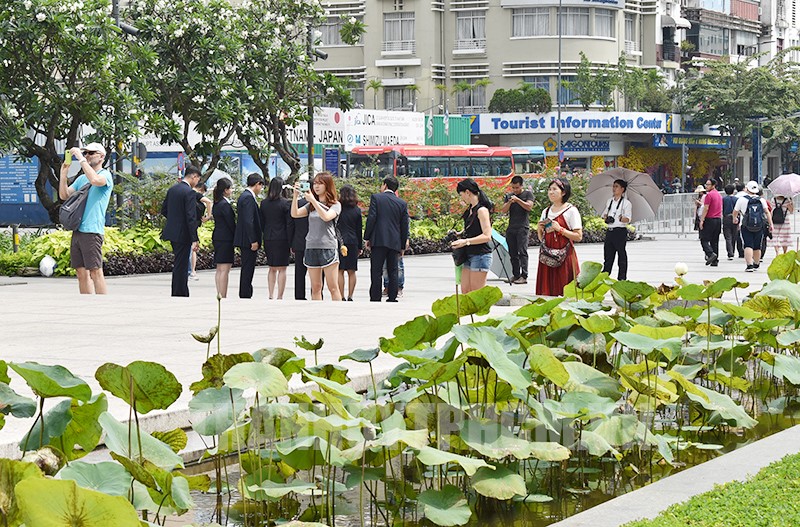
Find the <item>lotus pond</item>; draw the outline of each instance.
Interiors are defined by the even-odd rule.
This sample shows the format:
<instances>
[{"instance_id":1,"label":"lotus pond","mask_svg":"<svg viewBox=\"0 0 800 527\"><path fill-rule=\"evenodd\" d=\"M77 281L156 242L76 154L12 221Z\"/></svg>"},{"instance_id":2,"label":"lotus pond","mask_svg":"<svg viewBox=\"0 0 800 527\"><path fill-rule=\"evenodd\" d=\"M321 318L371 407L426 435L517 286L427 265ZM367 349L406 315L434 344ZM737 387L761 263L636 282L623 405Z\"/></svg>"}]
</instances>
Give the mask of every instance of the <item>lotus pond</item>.
<instances>
[{"instance_id":1,"label":"lotus pond","mask_svg":"<svg viewBox=\"0 0 800 527\"><path fill-rule=\"evenodd\" d=\"M206 444L202 457L213 469L210 474L190 475L178 453L186 447L187 433L181 429L147 433L138 426L139 416L172 406L184 389L173 375L158 363L104 364L94 374L103 391L94 394L88 384L59 365L0 362L0 426L6 418L30 418L31 430L20 440L23 460L0 459L0 525L162 526L167 518L191 512L202 521L251 526L313 521L328 525L426 525L507 524L544 525L795 422L800 413L797 388L800 383L800 264L793 251L772 262L769 283L745 296L747 285L731 277L703 284L676 283L655 288L645 283L612 280L597 263L587 262L561 298L539 299L503 315L486 316L503 294L495 287L439 299L429 313L404 323L370 349L358 349L339 358L338 364L319 364L315 356L324 343L298 336L297 349L267 348L251 353L223 354L219 324L196 338L208 351L197 380L189 386L192 429ZM404 361L383 379L373 377L365 394L349 387L348 361L373 364L385 353ZM107 397L118 397L130 406L126 424L107 412ZM112 459L92 463L80 459L97 446L102 436ZM11 370L32 389L35 400L18 394L11 383ZM290 393L289 379L298 378L312 386L306 393Z\"/></svg>"}]
</instances>

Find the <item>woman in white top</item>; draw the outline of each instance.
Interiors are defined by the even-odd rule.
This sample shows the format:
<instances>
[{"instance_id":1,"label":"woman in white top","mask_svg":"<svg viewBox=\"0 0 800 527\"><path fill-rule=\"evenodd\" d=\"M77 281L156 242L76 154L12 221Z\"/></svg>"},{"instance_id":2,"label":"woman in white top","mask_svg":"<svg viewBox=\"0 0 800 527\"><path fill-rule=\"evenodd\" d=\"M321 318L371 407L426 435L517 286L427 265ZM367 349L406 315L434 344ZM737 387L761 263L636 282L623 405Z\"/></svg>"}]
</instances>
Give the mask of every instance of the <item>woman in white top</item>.
<instances>
[{"instance_id":1,"label":"woman in white top","mask_svg":"<svg viewBox=\"0 0 800 527\"><path fill-rule=\"evenodd\" d=\"M537 229L538 238L545 247L540 248L540 260L537 274L536 295L559 296L563 295L564 286L573 281L579 272L578 259L573 244L582 240L582 221L578 209L568 202L571 195L571 186L565 178L555 178L548 187L548 197L551 203L542 213ZM548 258L546 253L557 255L555 260L562 260L556 263L552 257Z\"/></svg>"}]
</instances>

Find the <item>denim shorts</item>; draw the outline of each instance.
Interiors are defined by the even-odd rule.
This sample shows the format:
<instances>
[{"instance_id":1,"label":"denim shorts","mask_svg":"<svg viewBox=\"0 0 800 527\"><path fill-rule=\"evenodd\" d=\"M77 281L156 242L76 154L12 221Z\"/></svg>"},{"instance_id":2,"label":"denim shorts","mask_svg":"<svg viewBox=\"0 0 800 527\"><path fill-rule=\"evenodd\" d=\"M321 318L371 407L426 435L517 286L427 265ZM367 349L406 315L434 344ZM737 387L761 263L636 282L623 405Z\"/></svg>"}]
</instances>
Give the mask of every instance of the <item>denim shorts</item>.
<instances>
[{"instance_id":1,"label":"denim shorts","mask_svg":"<svg viewBox=\"0 0 800 527\"><path fill-rule=\"evenodd\" d=\"M464 264L463 263L464 268L477 272L488 272L490 269L492 261L492 253L488 253L484 254L470 255Z\"/></svg>"},{"instance_id":2,"label":"denim shorts","mask_svg":"<svg viewBox=\"0 0 800 527\"><path fill-rule=\"evenodd\" d=\"M313 248L309 249L306 249L304 253L303 263L308 268L322 268L327 267L339 261L338 256L338 251L335 249L328 249Z\"/></svg>"}]
</instances>

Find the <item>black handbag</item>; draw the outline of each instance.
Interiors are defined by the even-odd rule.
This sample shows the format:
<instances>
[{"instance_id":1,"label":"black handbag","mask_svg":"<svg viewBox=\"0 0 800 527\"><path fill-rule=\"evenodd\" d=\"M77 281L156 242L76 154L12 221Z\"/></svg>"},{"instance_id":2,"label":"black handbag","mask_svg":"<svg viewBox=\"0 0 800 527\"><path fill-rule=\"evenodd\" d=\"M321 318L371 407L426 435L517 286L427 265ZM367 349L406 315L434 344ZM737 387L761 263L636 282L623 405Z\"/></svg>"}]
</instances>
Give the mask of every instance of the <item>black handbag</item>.
<instances>
[{"instance_id":1,"label":"black handbag","mask_svg":"<svg viewBox=\"0 0 800 527\"><path fill-rule=\"evenodd\" d=\"M466 246L462 247L456 248L452 250L452 256L455 266L461 266L466 262L469 257L466 250Z\"/></svg>"}]
</instances>

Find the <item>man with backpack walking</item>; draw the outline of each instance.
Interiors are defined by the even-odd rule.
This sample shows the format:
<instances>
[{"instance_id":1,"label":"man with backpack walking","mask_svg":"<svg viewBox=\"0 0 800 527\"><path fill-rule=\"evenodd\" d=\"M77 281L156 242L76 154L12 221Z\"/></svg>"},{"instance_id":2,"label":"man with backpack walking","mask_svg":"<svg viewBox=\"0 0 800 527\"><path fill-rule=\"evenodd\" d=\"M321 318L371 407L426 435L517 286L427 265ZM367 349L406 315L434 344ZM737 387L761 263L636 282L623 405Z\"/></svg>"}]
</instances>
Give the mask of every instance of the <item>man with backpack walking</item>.
<instances>
[{"instance_id":1,"label":"man with backpack walking","mask_svg":"<svg viewBox=\"0 0 800 527\"><path fill-rule=\"evenodd\" d=\"M765 226L768 226L768 231L772 231L773 227L771 215L767 214L768 207L764 199L757 196L760 188L756 181L750 181L745 185L746 194L737 201L733 213L734 223L740 225L744 246L744 255L747 266L745 272L755 272L759 267L761 259L761 244Z\"/></svg>"},{"instance_id":2,"label":"man with backpack walking","mask_svg":"<svg viewBox=\"0 0 800 527\"><path fill-rule=\"evenodd\" d=\"M82 148L72 148L66 155L77 160L83 173L68 187L67 182L70 165L67 158L62 166L59 183L59 196L63 201L86 186L90 185L83 214L78 228L73 231L70 252L70 265L76 269L80 294L107 294L107 289L102 266L102 249L107 210L113 187L113 177L107 169L102 168L106 153L105 149L100 143L91 143Z\"/></svg>"}]
</instances>

